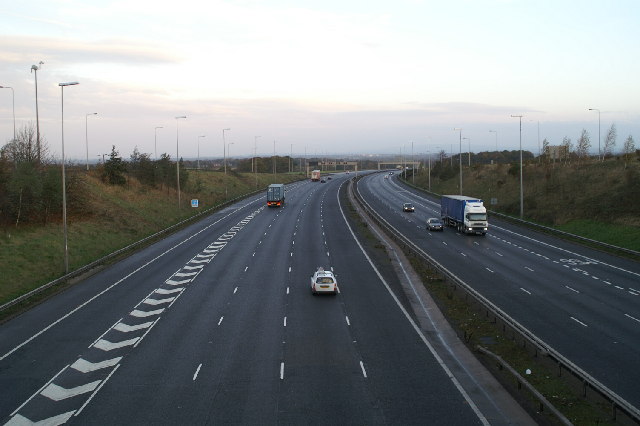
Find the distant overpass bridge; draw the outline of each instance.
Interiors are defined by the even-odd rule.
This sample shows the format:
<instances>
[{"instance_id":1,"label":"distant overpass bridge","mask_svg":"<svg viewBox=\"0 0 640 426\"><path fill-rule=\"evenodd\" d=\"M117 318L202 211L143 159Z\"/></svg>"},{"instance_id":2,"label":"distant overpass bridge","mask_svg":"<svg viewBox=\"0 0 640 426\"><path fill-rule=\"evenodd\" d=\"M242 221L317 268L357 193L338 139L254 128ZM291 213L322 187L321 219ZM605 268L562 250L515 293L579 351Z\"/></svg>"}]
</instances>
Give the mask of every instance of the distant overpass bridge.
<instances>
[{"instance_id":1,"label":"distant overpass bridge","mask_svg":"<svg viewBox=\"0 0 640 426\"><path fill-rule=\"evenodd\" d=\"M378 162L378 170L380 170L388 168L393 168L402 169L403 165L406 167L412 166L410 167L414 169L419 169L421 166L421 162L401 161L396 161L392 162ZM382 166L392 166L390 167L380 167Z\"/></svg>"}]
</instances>

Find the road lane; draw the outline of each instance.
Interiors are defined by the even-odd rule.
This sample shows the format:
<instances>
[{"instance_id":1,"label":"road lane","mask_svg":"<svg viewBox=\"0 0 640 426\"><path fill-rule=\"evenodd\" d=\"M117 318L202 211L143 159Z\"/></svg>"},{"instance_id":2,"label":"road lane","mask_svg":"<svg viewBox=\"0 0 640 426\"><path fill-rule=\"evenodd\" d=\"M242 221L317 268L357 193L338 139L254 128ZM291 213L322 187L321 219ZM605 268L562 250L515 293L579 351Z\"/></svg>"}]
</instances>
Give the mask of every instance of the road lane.
<instances>
[{"instance_id":1,"label":"road lane","mask_svg":"<svg viewBox=\"0 0 640 426\"><path fill-rule=\"evenodd\" d=\"M636 406L640 406L640 395L636 391L639 374L635 366L640 355L640 324L631 318L640 318L637 283L640 278L640 268L637 262L613 256L515 226L491 217L489 232L485 237L463 235L448 227L441 233L427 232L423 225L427 217L439 217L439 209L437 201L399 183L394 179L384 179L379 175L364 178L358 188L365 199L395 227L443 265L549 344ZM416 213L402 213L400 207L403 202L412 202L416 207Z\"/></svg>"}]
</instances>

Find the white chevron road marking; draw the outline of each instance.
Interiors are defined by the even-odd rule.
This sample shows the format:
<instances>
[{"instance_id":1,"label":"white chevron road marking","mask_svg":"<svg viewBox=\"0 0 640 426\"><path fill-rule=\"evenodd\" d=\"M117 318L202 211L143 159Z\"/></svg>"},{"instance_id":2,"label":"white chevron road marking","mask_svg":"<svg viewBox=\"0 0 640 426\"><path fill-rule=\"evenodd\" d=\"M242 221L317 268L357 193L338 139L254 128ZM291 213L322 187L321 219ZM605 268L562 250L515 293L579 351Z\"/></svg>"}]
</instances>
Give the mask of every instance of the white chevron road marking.
<instances>
[{"instance_id":1,"label":"white chevron road marking","mask_svg":"<svg viewBox=\"0 0 640 426\"><path fill-rule=\"evenodd\" d=\"M133 345L141 338L137 337L135 338L118 342L111 342L104 339L100 339L94 346L94 347L105 351L109 351Z\"/></svg>"},{"instance_id":2,"label":"white chevron road marking","mask_svg":"<svg viewBox=\"0 0 640 426\"><path fill-rule=\"evenodd\" d=\"M59 401L80 395L86 393L91 392L101 383L101 379L93 382L73 388L67 389L52 383L44 389L40 394L54 401Z\"/></svg>"},{"instance_id":3,"label":"white chevron road marking","mask_svg":"<svg viewBox=\"0 0 640 426\"><path fill-rule=\"evenodd\" d=\"M122 357L117 357L112 359L96 363L85 360L82 358L79 359L70 366L72 368L83 373L93 372L105 368L109 368L114 366L119 363Z\"/></svg>"}]
</instances>

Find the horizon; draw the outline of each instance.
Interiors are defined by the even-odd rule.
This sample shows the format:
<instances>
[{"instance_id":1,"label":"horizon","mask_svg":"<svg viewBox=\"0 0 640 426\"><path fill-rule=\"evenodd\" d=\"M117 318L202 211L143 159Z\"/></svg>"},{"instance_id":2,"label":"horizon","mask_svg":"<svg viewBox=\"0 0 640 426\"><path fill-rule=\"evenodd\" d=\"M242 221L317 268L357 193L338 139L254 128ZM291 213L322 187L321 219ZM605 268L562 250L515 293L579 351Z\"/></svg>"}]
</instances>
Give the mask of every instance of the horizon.
<instances>
[{"instance_id":1,"label":"horizon","mask_svg":"<svg viewBox=\"0 0 640 426\"><path fill-rule=\"evenodd\" d=\"M309 156L391 153L411 150L456 152L462 136L462 152L519 149L519 120L511 115L522 115L522 148L538 155L543 138L557 146L565 136L577 141L583 128L589 132L592 154L597 154L612 123L618 129L615 152L620 152L626 137L640 135L640 107L636 99L640 32L635 22L640 13L640 4L631 0L573 2L568 0L536 2L501 0L443 2L404 0L392 5L381 2L294 2L289 0L247 1L216 0L205 5L187 0L178 8L144 0L126 3L116 1L36 0L28 4L13 3L0 12L3 66L0 72L0 85L14 90L0 89L0 141L4 144L13 138L13 103L17 130L36 120L35 79L37 74L40 131L54 157L61 157L61 82L78 81L80 85L64 88L65 157L86 161L86 145L91 159L110 152L112 144L121 152L132 152L135 147L146 153L164 152L182 157L200 155L221 156L226 149L239 155L267 154Z\"/></svg>"}]
</instances>

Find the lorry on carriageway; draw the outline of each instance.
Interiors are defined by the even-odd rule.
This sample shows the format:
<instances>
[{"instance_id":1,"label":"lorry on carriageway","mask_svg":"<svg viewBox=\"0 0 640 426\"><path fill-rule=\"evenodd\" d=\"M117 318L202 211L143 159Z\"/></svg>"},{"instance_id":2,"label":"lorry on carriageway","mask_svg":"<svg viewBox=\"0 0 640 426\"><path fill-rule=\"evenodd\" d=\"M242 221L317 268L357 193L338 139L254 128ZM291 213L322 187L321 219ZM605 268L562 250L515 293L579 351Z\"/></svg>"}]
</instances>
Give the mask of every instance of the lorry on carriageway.
<instances>
[{"instance_id":1,"label":"lorry on carriageway","mask_svg":"<svg viewBox=\"0 0 640 426\"><path fill-rule=\"evenodd\" d=\"M485 235L488 229L488 225L487 212L481 199L458 195L443 195L441 199L441 217L444 224L455 227L459 232L467 234L476 234Z\"/></svg>"},{"instance_id":2,"label":"lorry on carriageway","mask_svg":"<svg viewBox=\"0 0 640 426\"><path fill-rule=\"evenodd\" d=\"M272 184L268 186L267 193L267 207L279 207L284 205L285 199L285 188L284 184Z\"/></svg>"},{"instance_id":3,"label":"lorry on carriageway","mask_svg":"<svg viewBox=\"0 0 640 426\"><path fill-rule=\"evenodd\" d=\"M318 182L316 181L320 181L321 175L321 171L319 170L313 170L311 173L311 181Z\"/></svg>"}]
</instances>

